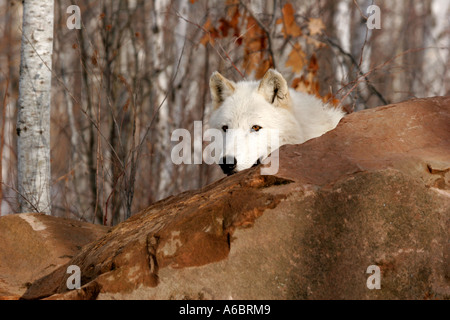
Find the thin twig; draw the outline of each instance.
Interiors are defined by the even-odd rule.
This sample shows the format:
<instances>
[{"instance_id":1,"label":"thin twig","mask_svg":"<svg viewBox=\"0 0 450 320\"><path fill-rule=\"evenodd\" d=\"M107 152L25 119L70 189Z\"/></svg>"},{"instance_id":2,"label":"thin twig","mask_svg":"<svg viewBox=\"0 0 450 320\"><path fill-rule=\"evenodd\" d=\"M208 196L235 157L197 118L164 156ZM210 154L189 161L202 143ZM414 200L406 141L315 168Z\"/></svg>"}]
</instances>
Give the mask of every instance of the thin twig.
<instances>
[{"instance_id":1,"label":"thin twig","mask_svg":"<svg viewBox=\"0 0 450 320\"><path fill-rule=\"evenodd\" d=\"M224 51L224 52L227 58L225 59L222 56L217 48L213 45L211 45L218 54L224 60L228 60L233 67L239 74L242 78L245 78L244 74L240 71L226 51L225 51L223 47L220 48ZM203 27L198 24L191 21L185 18L179 13L176 10L176 15L181 19L195 26L200 29L204 32L210 35L210 32Z\"/></svg>"},{"instance_id":2,"label":"thin twig","mask_svg":"<svg viewBox=\"0 0 450 320\"><path fill-rule=\"evenodd\" d=\"M384 67L389 64L396 59L402 56L410 53L417 52L427 49L428 48L418 48L414 49L410 49L403 52L395 56L383 63L373 68L369 71L368 72L363 74L354 81L355 82L356 82L349 91L341 100L341 102L345 100L350 93L354 90L359 83L363 81L364 80L359 80L362 78L366 79L369 75L375 71ZM347 87L350 83L345 86L341 88L338 92Z\"/></svg>"},{"instance_id":3,"label":"thin twig","mask_svg":"<svg viewBox=\"0 0 450 320\"><path fill-rule=\"evenodd\" d=\"M26 197L22 194L15 188L6 184L7 183L1 182L1 184L9 188L15 192L18 195L26 201L29 205L36 213L40 213L41 211Z\"/></svg>"},{"instance_id":4,"label":"thin twig","mask_svg":"<svg viewBox=\"0 0 450 320\"><path fill-rule=\"evenodd\" d=\"M272 64L274 69L276 69L276 63L273 51L273 46L271 33L263 23L262 23L260 19L256 17L254 13L252 12L242 0L239 1L239 2L241 6L245 9L256 22L266 35L268 40L268 51L272 59Z\"/></svg>"},{"instance_id":5,"label":"thin twig","mask_svg":"<svg viewBox=\"0 0 450 320\"><path fill-rule=\"evenodd\" d=\"M361 9L356 0L353 0L353 1L355 5L359 11L361 16L366 20L368 19L368 17L364 15Z\"/></svg>"},{"instance_id":6,"label":"thin twig","mask_svg":"<svg viewBox=\"0 0 450 320\"><path fill-rule=\"evenodd\" d=\"M382 103L386 105L389 104L388 102L378 90L372 85L367 77L371 72L365 73L362 70L360 66L356 60L353 56L353 55L347 52L338 44L332 40L328 37L325 37L326 42L327 42L331 45L339 50L342 54L346 56L350 59L352 63L358 70L359 75L364 77L364 81L365 80L367 85L372 92L377 95L377 96L382 102Z\"/></svg>"}]
</instances>

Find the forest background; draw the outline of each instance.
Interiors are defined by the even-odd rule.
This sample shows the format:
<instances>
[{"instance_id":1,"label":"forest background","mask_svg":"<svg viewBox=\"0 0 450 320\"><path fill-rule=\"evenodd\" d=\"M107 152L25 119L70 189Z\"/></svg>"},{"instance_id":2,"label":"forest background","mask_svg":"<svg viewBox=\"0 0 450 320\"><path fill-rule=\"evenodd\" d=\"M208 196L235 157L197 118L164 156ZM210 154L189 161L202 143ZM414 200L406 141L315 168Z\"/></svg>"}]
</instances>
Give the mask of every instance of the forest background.
<instances>
[{"instance_id":1,"label":"forest background","mask_svg":"<svg viewBox=\"0 0 450 320\"><path fill-rule=\"evenodd\" d=\"M348 113L415 98L449 94L450 0L402 0L398 1L348 0L270 0L266 1L246 0L63 0L55 1L51 112L51 187L52 215L114 226L157 200L188 190L200 188L222 177L219 168L204 164L174 165L170 156L172 147L178 142L171 141L171 133L178 128L186 128L193 134L195 120L206 121L211 111L209 88L209 77L216 69L231 80L258 79L271 67L280 71L294 89L316 95L325 101L344 108ZM22 19L22 3L16 0L0 0L0 96L2 102L0 120L0 216L19 212L17 177L17 136L16 131ZM81 14L81 29L68 29L67 20L72 16L66 9L72 5L79 6ZM380 9L380 29L369 28L368 20L372 13L366 10L373 4Z\"/></svg>"}]
</instances>

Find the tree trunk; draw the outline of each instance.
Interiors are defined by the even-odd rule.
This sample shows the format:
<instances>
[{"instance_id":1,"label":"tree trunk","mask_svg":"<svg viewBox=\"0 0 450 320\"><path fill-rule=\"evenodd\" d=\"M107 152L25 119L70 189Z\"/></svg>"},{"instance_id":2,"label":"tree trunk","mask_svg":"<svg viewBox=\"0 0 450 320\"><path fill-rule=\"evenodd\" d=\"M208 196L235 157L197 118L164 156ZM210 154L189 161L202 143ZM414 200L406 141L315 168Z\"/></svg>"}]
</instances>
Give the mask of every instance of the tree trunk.
<instances>
[{"instance_id":1,"label":"tree trunk","mask_svg":"<svg viewBox=\"0 0 450 320\"><path fill-rule=\"evenodd\" d=\"M166 96L169 89L170 80L169 75L170 70L167 57L169 56L168 48L165 48L165 44L166 28L163 27L169 23L166 12L170 2L166 0L154 2L155 22L154 29L153 55L154 68L158 73L154 87L155 91L157 113L156 132L156 143L155 148L156 153L155 160L158 164L156 168L158 181L156 186L157 194L156 200L160 200L166 197L170 192L170 188L172 184L172 167L170 159L167 155L170 154L169 144L170 138L170 127L171 121L170 117L171 101Z\"/></svg>"},{"instance_id":2,"label":"tree trunk","mask_svg":"<svg viewBox=\"0 0 450 320\"><path fill-rule=\"evenodd\" d=\"M54 4L53 0L23 0L23 23L19 88L17 133L18 137L18 189L21 212L41 212L51 214L50 175L50 112L51 90Z\"/></svg>"}]
</instances>

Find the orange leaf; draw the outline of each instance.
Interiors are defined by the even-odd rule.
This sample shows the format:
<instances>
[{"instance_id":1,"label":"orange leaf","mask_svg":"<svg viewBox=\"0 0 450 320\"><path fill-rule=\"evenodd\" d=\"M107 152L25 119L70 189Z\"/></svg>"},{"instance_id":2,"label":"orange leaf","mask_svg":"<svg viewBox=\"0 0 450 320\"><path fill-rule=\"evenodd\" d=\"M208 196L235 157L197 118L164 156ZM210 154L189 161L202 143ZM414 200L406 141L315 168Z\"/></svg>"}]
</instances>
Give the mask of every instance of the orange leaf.
<instances>
[{"instance_id":1,"label":"orange leaf","mask_svg":"<svg viewBox=\"0 0 450 320\"><path fill-rule=\"evenodd\" d=\"M321 31L325 29L325 26L320 18L311 18L308 23L308 28L310 32L310 36L311 35L321 34L323 32Z\"/></svg>"},{"instance_id":2,"label":"orange leaf","mask_svg":"<svg viewBox=\"0 0 450 320\"><path fill-rule=\"evenodd\" d=\"M206 46L207 43L212 43L210 44L214 45L214 38L217 33L217 32L213 26L212 25L210 18L208 18L208 19L205 23L202 28L205 33L201 39L200 38L200 43L205 46Z\"/></svg>"},{"instance_id":3,"label":"orange leaf","mask_svg":"<svg viewBox=\"0 0 450 320\"><path fill-rule=\"evenodd\" d=\"M229 22L226 20L222 18L219 20L220 24L218 28L220 31L223 37L227 37L228 35L228 30L229 30L231 26Z\"/></svg>"},{"instance_id":4,"label":"orange leaf","mask_svg":"<svg viewBox=\"0 0 450 320\"><path fill-rule=\"evenodd\" d=\"M339 105L340 102L341 101L336 98L335 97L333 94L329 93L322 98L322 99L324 103L327 103L335 107Z\"/></svg>"},{"instance_id":5,"label":"orange leaf","mask_svg":"<svg viewBox=\"0 0 450 320\"><path fill-rule=\"evenodd\" d=\"M234 13L230 16L232 17L230 23L229 21L231 28L232 28L236 30L239 28L238 26L240 14L239 10L236 9Z\"/></svg>"},{"instance_id":6,"label":"orange leaf","mask_svg":"<svg viewBox=\"0 0 450 320\"><path fill-rule=\"evenodd\" d=\"M265 60L265 52L267 48L267 38L265 33L259 26L255 20L250 16L247 19L247 29L246 36L244 39L244 64L247 72L251 72L255 69L258 76L262 71L265 68L272 63L270 62L266 63Z\"/></svg>"},{"instance_id":7,"label":"orange leaf","mask_svg":"<svg viewBox=\"0 0 450 320\"><path fill-rule=\"evenodd\" d=\"M313 95L314 95L320 98L319 91L319 85L317 80L316 80L314 75L310 72L306 75L306 78L303 74L300 78L296 78L293 80L292 87L297 91L307 93Z\"/></svg>"},{"instance_id":8,"label":"orange leaf","mask_svg":"<svg viewBox=\"0 0 450 320\"><path fill-rule=\"evenodd\" d=\"M306 80L304 76L299 77L301 78L295 78L292 83L292 87L297 91L302 92L309 93L309 88L310 84L309 81Z\"/></svg>"},{"instance_id":9,"label":"orange leaf","mask_svg":"<svg viewBox=\"0 0 450 320\"><path fill-rule=\"evenodd\" d=\"M302 32L300 28L297 24L295 20L294 11L292 4L288 3L286 3L282 10L283 16L283 18L277 20L277 24L283 23L283 28L282 32L283 32L285 38L290 37L288 36L296 37L301 36Z\"/></svg>"},{"instance_id":10,"label":"orange leaf","mask_svg":"<svg viewBox=\"0 0 450 320\"><path fill-rule=\"evenodd\" d=\"M232 16L234 15L236 11L239 11L239 0L227 0L226 3L226 7L228 8L227 12L227 16L231 17Z\"/></svg>"},{"instance_id":11,"label":"orange leaf","mask_svg":"<svg viewBox=\"0 0 450 320\"><path fill-rule=\"evenodd\" d=\"M313 53L309 61L308 70L309 71L316 75L317 72L319 68L318 62L315 53Z\"/></svg>"},{"instance_id":12,"label":"orange leaf","mask_svg":"<svg viewBox=\"0 0 450 320\"><path fill-rule=\"evenodd\" d=\"M288 57L288 59L286 62L286 67L292 67L292 70L296 73L300 73L306 63L306 55L304 51L302 49L299 43L296 43Z\"/></svg>"}]
</instances>

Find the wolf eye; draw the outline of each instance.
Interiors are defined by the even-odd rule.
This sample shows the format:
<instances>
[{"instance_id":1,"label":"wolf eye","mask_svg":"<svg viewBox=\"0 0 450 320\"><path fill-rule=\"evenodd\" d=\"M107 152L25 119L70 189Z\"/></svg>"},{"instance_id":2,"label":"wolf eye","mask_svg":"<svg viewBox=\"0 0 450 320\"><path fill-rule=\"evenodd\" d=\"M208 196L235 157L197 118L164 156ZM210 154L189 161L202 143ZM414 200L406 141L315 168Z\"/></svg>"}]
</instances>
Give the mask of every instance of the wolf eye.
<instances>
[{"instance_id":1,"label":"wolf eye","mask_svg":"<svg viewBox=\"0 0 450 320\"><path fill-rule=\"evenodd\" d=\"M262 127L258 125L253 125L252 128L252 130L256 132L260 130L261 128L262 130Z\"/></svg>"},{"instance_id":2,"label":"wolf eye","mask_svg":"<svg viewBox=\"0 0 450 320\"><path fill-rule=\"evenodd\" d=\"M222 129L225 133L228 129L228 126L226 125L225 124L222 128Z\"/></svg>"}]
</instances>

